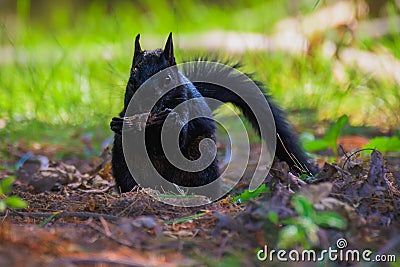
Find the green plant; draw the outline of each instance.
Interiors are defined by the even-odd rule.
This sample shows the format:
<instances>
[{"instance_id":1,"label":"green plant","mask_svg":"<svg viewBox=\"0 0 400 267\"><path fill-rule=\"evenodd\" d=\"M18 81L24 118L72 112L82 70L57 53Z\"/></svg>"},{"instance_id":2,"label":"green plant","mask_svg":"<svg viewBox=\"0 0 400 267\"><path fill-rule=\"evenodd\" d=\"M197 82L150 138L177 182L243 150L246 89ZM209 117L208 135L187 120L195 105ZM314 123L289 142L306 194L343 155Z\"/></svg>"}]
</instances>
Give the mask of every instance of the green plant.
<instances>
[{"instance_id":1,"label":"green plant","mask_svg":"<svg viewBox=\"0 0 400 267\"><path fill-rule=\"evenodd\" d=\"M321 139L315 139L314 136L307 136L305 139L304 134L302 140L305 149L311 151L316 151L330 148L336 156L337 154L337 140L343 128L348 122L348 117L347 115L343 115L335 122Z\"/></svg>"},{"instance_id":2,"label":"green plant","mask_svg":"<svg viewBox=\"0 0 400 267\"><path fill-rule=\"evenodd\" d=\"M43 227L44 226L54 218L58 215L62 213L62 211L59 211L55 212L48 217L40 223L38 225L39 227Z\"/></svg>"},{"instance_id":3,"label":"green plant","mask_svg":"<svg viewBox=\"0 0 400 267\"><path fill-rule=\"evenodd\" d=\"M12 189L12 185L15 180L15 177L11 176L6 178L5 178L0 181L0 211L4 211L7 207L13 209L17 209L24 208L28 206L28 204L18 196L7 196L7 194L11 193Z\"/></svg>"},{"instance_id":4,"label":"green plant","mask_svg":"<svg viewBox=\"0 0 400 267\"><path fill-rule=\"evenodd\" d=\"M239 195L234 198L235 201L240 203L244 203L250 201L248 200L253 199L259 196L260 194L265 193L270 191L270 189L268 186L267 188L265 184L262 184L260 187L255 190L251 191L247 189L244 191Z\"/></svg>"},{"instance_id":5,"label":"green plant","mask_svg":"<svg viewBox=\"0 0 400 267\"><path fill-rule=\"evenodd\" d=\"M318 244L319 238L317 234L320 228L329 228L342 229L346 228L346 221L341 216L334 212L330 211L318 211L314 208L312 203L306 198L300 195L295 195L292 199L291 204L298 215L281 221L285 225L281 231L280 229L278 240L278 246L281 248L288 248L298 244L307 249ZM276 221L276 216L268 216L272 222Z\"/></svg>"},{"instance_id":6,"label":"green plant","mask_svg":"<svg viewBox=\"0 0 400 267\"><path fill-rule=\"evenodd\" d=\"M400 150L400 138L399 136L385 137L379 136L381 137L376 137L371 139L369 143L362 148L372 148L378 150L382 152L399 152Z\"/></svg>"},{"instance_id":7,"label":"green plant","mask_svg":"<svg viewBox=\"0 0 400 267\"><path fill-rule=\"evenodd\" d=\"M181 218L170 220L165 221L164 223L170 225L168 224L177 223L183 223L188 221L197 219L207 214L205 213L200 213L196 214L188 216Z\"/></svg>"}]
</instances>

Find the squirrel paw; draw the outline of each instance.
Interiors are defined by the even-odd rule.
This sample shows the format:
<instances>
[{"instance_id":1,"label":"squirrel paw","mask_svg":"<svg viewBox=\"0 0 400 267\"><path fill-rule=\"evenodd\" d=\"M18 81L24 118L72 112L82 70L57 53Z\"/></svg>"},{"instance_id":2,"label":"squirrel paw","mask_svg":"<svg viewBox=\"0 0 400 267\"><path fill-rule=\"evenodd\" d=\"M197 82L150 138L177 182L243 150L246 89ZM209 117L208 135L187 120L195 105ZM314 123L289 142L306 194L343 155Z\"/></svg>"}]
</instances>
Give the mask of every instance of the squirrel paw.
<instances>
[{"instance_id":1,"label":"squirrel paw","mask_svg":"<svg viewBox=\"0 0 400 267\"><path fill-rule=\"evenodd\" d=\"M162 126L168 115L171 114L172 109L167 108L167 109L164 110L156 114L152 114L148 119L146 127L155 127Z\"/></svg>"},{"instance_id":2,"label":"squirrel paw","mask_svg":"<svg viewBox=\"0 0 400 267\"><path fill-rule=\"evenodd\" d=\"M110 126L111 130L117 134L122 134L123 124L124 120L123 118L113 117L110 123Z\"/></svg>"}]
</instances>

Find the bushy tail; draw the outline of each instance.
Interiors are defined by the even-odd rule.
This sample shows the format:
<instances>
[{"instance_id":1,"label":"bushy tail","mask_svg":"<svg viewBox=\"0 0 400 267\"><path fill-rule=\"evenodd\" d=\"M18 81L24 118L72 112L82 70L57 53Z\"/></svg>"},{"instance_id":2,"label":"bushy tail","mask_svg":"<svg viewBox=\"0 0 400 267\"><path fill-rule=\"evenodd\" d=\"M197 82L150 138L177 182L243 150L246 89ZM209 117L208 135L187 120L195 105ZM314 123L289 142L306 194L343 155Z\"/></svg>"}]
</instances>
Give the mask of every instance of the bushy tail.
<instances>
[{"instance_id":1,"label":"bushy tail","mask_svg":"<svg viewBox=\"0 0 400 267\"><path fill-rule=\"evenodd\" d=\"M298 138L290 124L286 121L286 117L284 111L274 103L271 97L263 92L264 85L249 78L249 75L244 75L235 69L222 64L210 64L210 62L199 60L184 67L184 73L195 86L202 96L218 100L225 103L231 103L238 107L246 118L260 134L260 128L264 127L268 128L268 121L258 122L253 110L258 114L269 113L268 107L265 107L264 97L268 104L275 122L277 147L276 148L276 155L279 159L287 162L293 171L297 173L316 174L309 161L309 159L302 149ZM238 92L248 100L250 99L251 108L246 101L235 92ZM228 84L233 86L226 88L220 84ZM255 88L255 84L258 92L251 91L249 88ZM234 88L234 93L231 89Z\"/></svg>"}]
</instances>

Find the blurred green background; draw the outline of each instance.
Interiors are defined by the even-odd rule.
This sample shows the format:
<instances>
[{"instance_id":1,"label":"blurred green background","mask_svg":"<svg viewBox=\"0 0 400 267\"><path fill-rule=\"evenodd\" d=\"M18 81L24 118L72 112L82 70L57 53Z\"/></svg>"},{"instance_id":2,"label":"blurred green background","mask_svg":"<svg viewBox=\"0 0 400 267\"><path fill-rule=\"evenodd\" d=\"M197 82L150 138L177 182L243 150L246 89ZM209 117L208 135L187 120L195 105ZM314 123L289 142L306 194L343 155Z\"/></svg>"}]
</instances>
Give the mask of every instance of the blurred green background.
<instances>
[{"instance_id":1,"label":"blurred green background","mask_svg":"<svg viewBox=\"0 0 400 267\"><path fill-rule=\"evenodd\" d=\"M400 73L400 42L399 1L360 1L277 0L261 1L257 0L235 1L231 0L175 1L103 1L0 0L0 134L2 150L6 151L6 144L14 144L23 140L24 144L36 143L52 143L62 145L65 150L88 146L83 140L90 138L92 153L99 153L105 140L112 136L109 126L109 120L120 112L133 53L133 40L137 33L141 33L142 48L151 49L163 46L169 32L173 31L177 61L197 54L220 53L221 57L243 62L244 69L268 85L277 102L290 112L290 119L301 132L309 132L315 135L323 135L331 122L335 122L341 115L348 114L351 126L371 126L382 134L394 135L400 127L400 79L396 73ZM285 48L295 42L296 33L304 38L306 46L303 50L292 50ZM334 8L344 3L349 8L337 13ZM228 33L235 37L231 43L223 42ZM269 40L275 40L276 47L268 45Z\"/></svg>"}]
</instances>

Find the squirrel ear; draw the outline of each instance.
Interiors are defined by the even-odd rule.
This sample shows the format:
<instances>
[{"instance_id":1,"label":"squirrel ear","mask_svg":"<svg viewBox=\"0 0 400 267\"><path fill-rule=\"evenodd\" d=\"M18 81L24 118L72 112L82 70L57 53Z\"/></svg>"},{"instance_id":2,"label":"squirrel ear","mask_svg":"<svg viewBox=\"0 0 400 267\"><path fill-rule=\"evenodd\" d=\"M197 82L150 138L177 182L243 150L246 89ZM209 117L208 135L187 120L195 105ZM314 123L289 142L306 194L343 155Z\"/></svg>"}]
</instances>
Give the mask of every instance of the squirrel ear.
<instances>
[{"instance_id":1,"label":"squirrel ear","mask_svg":"<svg viewBox=\"0 0 400 267\"><path fill-rule=\"evenodd\" d=\"M163 53L165 57L169 62L170 66L175 65L176 65L175 58L174 59L173 42L172 37L172 33L171 31L166 42L165 47Z\"/></svg>"},{"instance_id":2,"label":"squirrel ear","mask_svg":"<svg viewBox=\"0 0 400 267\"><path fill-rule=\"evenodd\" d=\"M133 64L134 64L138 57L138 55L142 53L143 52L141 48L139 40L140 38L140 34L138 34L135 39L135 47L134 51Z\"/></svg>"},{"instance_id":3,"label":"squirrel ear","mask_svg":"<svg viewBox=\"0 0 400 267\"><path fill-rule=\"evenodd\" d=\"M139 40L140 38L140 34L138 34L135 39L135 53L134 51L135 55L136 55L141 52L142 52L142 51Z\"/></svg>"}]
</instances>

